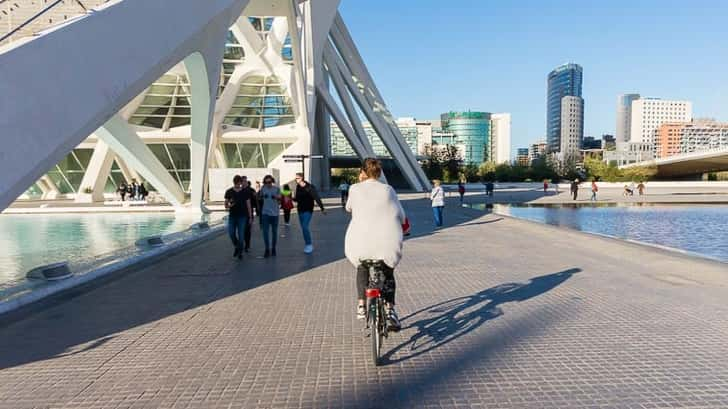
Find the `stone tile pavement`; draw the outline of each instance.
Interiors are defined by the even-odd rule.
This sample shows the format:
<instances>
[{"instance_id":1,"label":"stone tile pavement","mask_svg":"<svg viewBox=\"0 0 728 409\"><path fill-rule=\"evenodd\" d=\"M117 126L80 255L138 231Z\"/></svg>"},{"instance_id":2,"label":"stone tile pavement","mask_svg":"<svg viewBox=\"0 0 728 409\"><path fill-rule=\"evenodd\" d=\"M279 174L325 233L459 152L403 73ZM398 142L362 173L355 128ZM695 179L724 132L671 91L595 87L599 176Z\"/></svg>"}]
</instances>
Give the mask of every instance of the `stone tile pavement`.
<instances>
[{"instance_id":1,"label":"stone tile pavement","mask_svg":"<svg viewBox=\"0 0 728 409\"><path fill-rule=\"evenodd\" d=\"M65 300L17 321L0 323L0 408L459 408L617 408L728 407L728 268L723 264L704 261L649 248L448 205L445 228L433 232L428 203L411 198L403 203L413 222L413 235L405 244L405 258L397 270L399 310L405 329L386 340L387 364L377 368L369 360L369 341L354 314L354 270L343 257L343 236L347 218L339 208L314 218L315 254L305 257L296 223L281 240L277 259L255 258L261 252L259 234L256 229L253 253L241 262L234 259L226 236L214 239L90 291L72 294Z\"/></svg>"}]
</instances>

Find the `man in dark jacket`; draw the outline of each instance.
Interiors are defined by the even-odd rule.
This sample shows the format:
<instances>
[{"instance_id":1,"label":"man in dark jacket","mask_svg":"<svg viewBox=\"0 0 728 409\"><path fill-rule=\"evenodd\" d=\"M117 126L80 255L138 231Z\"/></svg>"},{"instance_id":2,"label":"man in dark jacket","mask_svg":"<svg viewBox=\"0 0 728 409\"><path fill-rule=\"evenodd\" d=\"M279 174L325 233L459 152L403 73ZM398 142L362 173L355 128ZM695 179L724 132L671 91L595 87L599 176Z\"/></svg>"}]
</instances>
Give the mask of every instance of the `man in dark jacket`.
<instances>
[{"instance_id":1,"label":"man in dark jacket","mask_svg":"<svg viewBox=\"0 0 728 409\"><path fill-rule=\"evenodd\" d=\"M244 250L246 253L250 251L251 237L251 231L254 219L253 211L251 213L251 217L245 225L244 234L243 233L244 243ZM243 187L249 195L251 202L252 209L255 210L257 201L257 192L252 187L246 176L242 176L242 183ZM257 210L254 214L259 216Z\"/></svg>"},{"instance_id":2,"label":"man in dark jacket","mask_svg":"<svg viewBox=\"0 0 728 409\"><path fill-rule=\"evenodd\" d=\"M293 199L297 204L297 211L305 243L304 251L307 255L313 252L313 247L311 235L309 228L314 209L314 203L318 204L323 214L326 214L323 204L314 185L304 180L303 173L296 173L296 185L295 196Z\"/></svg>"},{"instance_id":3,"label":"man in dark jacket","mask_svg":"<svg viewBox=\"0 0 728 409\"><path fill-rule=\"evenodd\" d=\"M580 180L576 179L571 183L571 192L573 196L573 200L577 200L577 198L579 187L579 181Z\"/></svg>"}]
</instances>

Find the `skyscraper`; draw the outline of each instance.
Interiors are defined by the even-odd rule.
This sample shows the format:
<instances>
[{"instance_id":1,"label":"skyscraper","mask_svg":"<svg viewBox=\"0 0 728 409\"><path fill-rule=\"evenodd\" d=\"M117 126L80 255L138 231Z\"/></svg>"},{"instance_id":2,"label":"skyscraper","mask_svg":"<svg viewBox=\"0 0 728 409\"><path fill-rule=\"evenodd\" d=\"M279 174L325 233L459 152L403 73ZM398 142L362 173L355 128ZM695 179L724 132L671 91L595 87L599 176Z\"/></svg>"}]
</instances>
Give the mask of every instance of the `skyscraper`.
<instances>
[{"instance_id":1,"label":"skyscraper","mask_svg":"<svg viewBox=\"0 0 728 409\"><path fill-rule=\"evenodd\" d=\"M556 68L548 74L547 109L547 143L549 152L557 153L561 151L562 127L562 99L567 96L582 97L582 67L574 63L567 63ZM583 110L583 99L582 101L582 112Z\"/></svg>"},{"instance_id":2,"label":"skyscraper","mask_svg":"<svg viewBox=\"0 0 728 409\"><path fill-rule=\"evenodd\" d=\"M560 143L560 149L559 154L562 160L568 159L573 160L578 158L582 143L583 137L583 116L584 102L582 98L578 96L566 96L561 99Z\"/></svg>"},{"instance_id":3,"label":"skyscraper","mask_svg":"<svg viewBox=\"0 0 728 409\"><path fill-rule=\"evenodd\" d=\"M617 145L621 145L630 141L631 124L632 102L640 98L640 94L622 94L617 97L616 129L615 137Z\"/></svg>"}]
</instances>

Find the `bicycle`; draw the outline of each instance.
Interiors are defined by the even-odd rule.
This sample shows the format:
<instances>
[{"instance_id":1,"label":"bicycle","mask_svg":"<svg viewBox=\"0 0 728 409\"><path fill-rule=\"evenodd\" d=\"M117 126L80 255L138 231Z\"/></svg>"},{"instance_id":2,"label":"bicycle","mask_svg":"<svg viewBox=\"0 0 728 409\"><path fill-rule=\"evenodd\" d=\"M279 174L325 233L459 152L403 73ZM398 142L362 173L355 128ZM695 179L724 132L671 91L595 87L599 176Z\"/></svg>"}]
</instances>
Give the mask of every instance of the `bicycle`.
<instances>
[{"instance_id":1,"label":"bicycle","mask_svg":"<svg viewBox=\"0 0 728 409\"><path fill-rule=\"evenodd\" d=\"M369 335L372 341L372 358L375 366L381 365L381 351L383 340L388 337L389 327L385 309L385 303L382 297L382 292L385 278L381 266L385 263L381 260L364 260L361 264L369 270L369 282L365 292L367 305L365 320L367 329L372 329Z\"/></svg>"}]
</instances>

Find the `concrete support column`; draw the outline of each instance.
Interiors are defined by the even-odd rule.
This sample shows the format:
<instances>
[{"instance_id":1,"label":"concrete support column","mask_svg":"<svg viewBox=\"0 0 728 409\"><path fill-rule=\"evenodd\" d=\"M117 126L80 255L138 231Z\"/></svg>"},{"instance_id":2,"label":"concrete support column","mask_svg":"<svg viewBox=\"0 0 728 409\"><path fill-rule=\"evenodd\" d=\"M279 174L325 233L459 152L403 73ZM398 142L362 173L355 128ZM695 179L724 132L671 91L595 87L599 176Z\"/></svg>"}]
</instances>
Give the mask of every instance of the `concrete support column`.
<instances>
[{"instance_id":1,"label":"concrete support column","mask_svg":"<svg viewBox=\"0 0 728 409\"><path fill-rule=\"evenodd\" d=\"M75 203L82 203L103 202L104 198L104 189L112 167L115 155L109 148L107 144L101 140L98 140L81 183L79 192L75 196ZM84 190L88 187L92 188L92 193L85 193Z\"/></svg>"},{"instance_id":2,"label":"concrete support column","mask_svg":"<svg viewBox=\"0 0 728 409\"><path fill-rule=\"evenodd\" d=\"M128 164L137 171L146 180L153 185L158 192L169 202L175 206L181 206L185 199L185 195L178 183L168 172L126 121L118 115L115 115L96 131L97 136L102 140Z\"/></svg>"}]
</instances>

